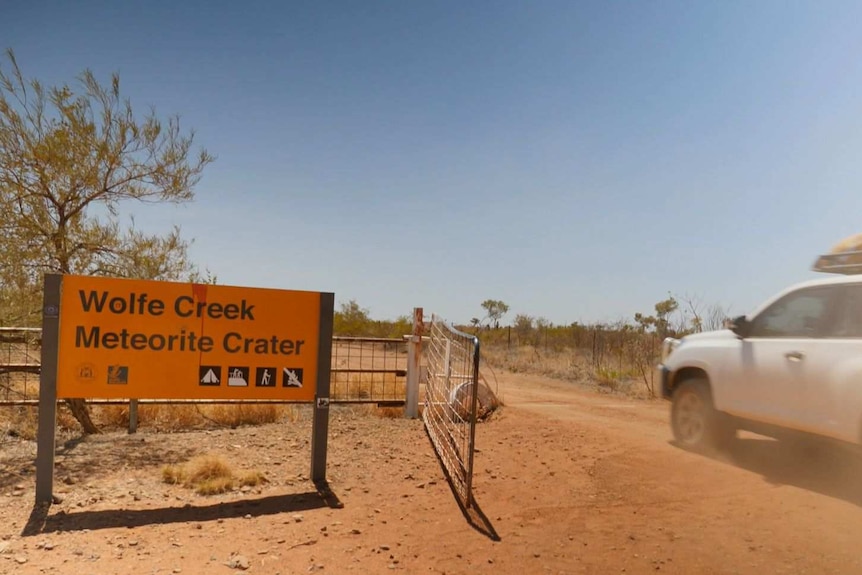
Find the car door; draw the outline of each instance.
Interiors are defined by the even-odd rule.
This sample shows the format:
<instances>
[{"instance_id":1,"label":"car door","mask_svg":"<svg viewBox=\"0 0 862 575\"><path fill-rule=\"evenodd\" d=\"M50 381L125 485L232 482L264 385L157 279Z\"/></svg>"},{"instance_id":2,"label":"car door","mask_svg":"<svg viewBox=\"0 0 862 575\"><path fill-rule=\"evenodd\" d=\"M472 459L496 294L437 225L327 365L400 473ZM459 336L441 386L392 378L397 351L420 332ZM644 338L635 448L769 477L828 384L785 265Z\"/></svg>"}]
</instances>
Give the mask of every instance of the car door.
<instances>
[{"instance_id":1,"label":"car door","mask_svg":"<svg viewBox=\"0 0 862 575\"><path fill-rule=\"evenodd\" d=\"M840 286L817 286L805 288L786 294L753 318L749 332L738 348L739 377L735 409L738 414L760 421L796 428L811 417L806 413L811 379L818 379L817 367L824 362L822 341L828 325L836 311L840 293Z\"/></svg>"},{"instance_id":2,"label":"car door","mask_svg":"<svg viewBox=\"0 0 862 575\"><path fill-rule=\"evenodd\" d=\"M827 326L823 337L812 343L815 349L808 359L808 373L805 403L806 407L801 417L805 430L853 442L860 441L860 423L862 419L862 283L841 285L841 295L836 312Z\"/></svg>"}]
</instances>

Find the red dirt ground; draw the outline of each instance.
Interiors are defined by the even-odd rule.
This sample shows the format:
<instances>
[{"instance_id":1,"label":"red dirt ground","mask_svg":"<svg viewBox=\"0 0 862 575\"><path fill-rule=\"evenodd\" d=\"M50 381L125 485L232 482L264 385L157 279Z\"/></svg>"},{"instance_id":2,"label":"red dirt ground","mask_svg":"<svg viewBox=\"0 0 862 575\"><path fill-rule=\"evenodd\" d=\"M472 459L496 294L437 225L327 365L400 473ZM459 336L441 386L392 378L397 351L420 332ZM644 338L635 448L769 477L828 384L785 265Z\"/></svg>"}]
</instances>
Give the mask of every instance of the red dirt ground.
<instances>
[{"instance_id":1,"label":"red dirt ground","mask_svg":"<svg viewBox=\"0 0 862 575\"><path fill-rule=\"evenodd\" d=\"M250 428L170 434L109 434L58 446L55 490L63 499L42 516L34 512L33 443L7 438L0 445L0 573L122 574L341 573L539 574L544 573L756 573L862 573L862 462L831 450L800 449L753 435L742 436L731 453L715 458L689 453L671 444L666 402L630 400L535 376L499 374L500 396L507 405L490 421L478 426L475 485L479 513L461 513L419 420L380 419L352 409L332 408L327 478L341 508L320 497L309 480L310 420ZM237 469L260 470L270 481L259 487L208 497L161 482L161 467L204 453L217 453Z\"/></svg>"}]
</instances>

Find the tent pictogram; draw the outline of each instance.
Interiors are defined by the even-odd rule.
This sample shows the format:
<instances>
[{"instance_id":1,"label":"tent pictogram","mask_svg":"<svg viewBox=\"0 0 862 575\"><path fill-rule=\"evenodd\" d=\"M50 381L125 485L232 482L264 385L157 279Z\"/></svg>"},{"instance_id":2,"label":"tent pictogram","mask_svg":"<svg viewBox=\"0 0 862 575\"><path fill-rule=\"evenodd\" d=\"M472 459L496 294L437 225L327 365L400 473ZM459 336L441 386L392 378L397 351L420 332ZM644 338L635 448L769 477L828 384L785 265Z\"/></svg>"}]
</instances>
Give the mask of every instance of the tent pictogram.
<instances>
[{"instance_id":1,"label":"tent pictogram","mask_svg":"<svg viewBox=\"0 0 862 575\"><path fill-rule=\"evenodd\" d=\"M221 383L221 366L200 366L199 375L199 384L203 386L219 386Z\"/></svg>"}]
</instances>

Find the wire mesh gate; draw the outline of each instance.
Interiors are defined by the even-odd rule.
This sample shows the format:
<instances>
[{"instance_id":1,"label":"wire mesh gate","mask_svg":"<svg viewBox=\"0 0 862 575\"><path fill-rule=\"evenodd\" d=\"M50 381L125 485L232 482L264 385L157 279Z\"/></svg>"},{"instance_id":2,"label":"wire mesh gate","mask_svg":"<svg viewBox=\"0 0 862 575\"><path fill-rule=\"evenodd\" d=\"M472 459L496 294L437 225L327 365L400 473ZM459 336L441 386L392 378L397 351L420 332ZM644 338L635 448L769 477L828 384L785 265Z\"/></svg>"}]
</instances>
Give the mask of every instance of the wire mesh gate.
<instances>
[{"instance_id":1,"label":"wire mesh gate","mask_svg":"<svg viewBox=\"0 0 862 575\"><path fill-rule=\"evenodd\" d=\"M476 337L456 330L435 315L432 319L426 350L428 373L422 416L433 444L448 474L456 493L465 507L469 508L473 505L472 484L477 409L479 362L479 341Z\"/></svg>"},{"instance_id":2,"label":"wire mesh gate","mask_svg":"<svg viewBox=\"0 0 862 575\"><path fill-rule=\"evenodd\" d=\"M406 379L408 366L407 341L402 339L333 336L330 401L334 403L374 403L394 406L403 405L406 399Z\"/></svg>"}]
</instances>

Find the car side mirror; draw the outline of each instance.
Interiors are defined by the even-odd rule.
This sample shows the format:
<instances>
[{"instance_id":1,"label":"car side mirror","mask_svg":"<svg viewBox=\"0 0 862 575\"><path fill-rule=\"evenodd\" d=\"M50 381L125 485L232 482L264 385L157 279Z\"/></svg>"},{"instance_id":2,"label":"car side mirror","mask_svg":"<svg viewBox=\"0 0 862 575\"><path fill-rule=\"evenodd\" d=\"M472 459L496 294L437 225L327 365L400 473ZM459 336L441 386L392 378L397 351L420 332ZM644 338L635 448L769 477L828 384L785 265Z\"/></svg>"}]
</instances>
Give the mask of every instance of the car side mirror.
<instances>
[{"instance_id":1,"label":"car side mirror","mask_svg":"<svg viewBox=\"0 0 862 575\"><path fill-rule=\"evenodd\" d=\"M745 315L731 319L728 323L728 328L734 333L741 338L745 338L750 334L751 324Z\"/></svg>"}]
</instances>

